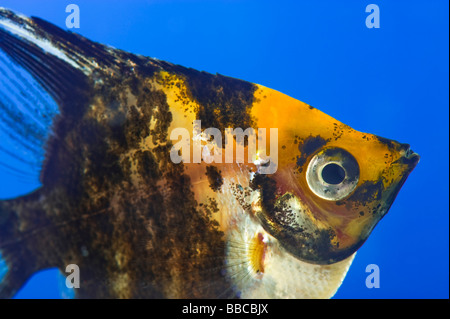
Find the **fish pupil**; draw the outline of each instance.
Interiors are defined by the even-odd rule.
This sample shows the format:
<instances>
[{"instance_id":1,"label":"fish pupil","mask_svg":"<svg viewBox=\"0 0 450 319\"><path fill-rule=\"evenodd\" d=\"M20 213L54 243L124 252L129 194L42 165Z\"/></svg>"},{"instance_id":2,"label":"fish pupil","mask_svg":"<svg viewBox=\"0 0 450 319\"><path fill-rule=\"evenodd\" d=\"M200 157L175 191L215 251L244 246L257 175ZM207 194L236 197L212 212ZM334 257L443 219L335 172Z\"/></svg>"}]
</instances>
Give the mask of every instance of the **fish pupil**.
<instances>
[{"instance_id":1,"label":"fish pupil","mask_svg":"<svg viewBox=\"0 0 450 319\"><path fill-rule=\"evenodd\" d=\"M343 168L339 165L334 163L330 163L323 167L322 172L322 177L323 181L329 184L336 185L342 183L345 178L345 172Z\"/></svg>"}]
</instances>

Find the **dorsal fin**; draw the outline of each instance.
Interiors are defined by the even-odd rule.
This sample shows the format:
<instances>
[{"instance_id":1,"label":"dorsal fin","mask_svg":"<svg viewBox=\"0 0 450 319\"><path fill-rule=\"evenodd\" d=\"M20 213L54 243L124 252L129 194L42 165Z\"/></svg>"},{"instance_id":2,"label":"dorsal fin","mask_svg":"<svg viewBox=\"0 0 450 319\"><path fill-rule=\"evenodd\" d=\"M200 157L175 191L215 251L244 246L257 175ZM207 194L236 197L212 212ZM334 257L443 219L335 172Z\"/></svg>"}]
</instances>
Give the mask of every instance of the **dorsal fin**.
<instances>
[{"instance_id":1,"label":"dorsal fin","mask_svg":"<svg viewBox=\"0 0 450 319\"><path fill-rule=\"evenodd\" d=\"M40 173L45 156L46 142L51 134L56 115L69 111L82 114L83 106L74 104L74 98L87 89L87 75L91 73L88 63L90 56L81 58L79 50L81 45L77 46L64 38L64 34L76 43L77 36L63 31L37 18L29 19L4 9L0 9L0 180L5 181L0 187L0 198L13 197L31 192L40 186Z\"/></svg>"}]
</instances>

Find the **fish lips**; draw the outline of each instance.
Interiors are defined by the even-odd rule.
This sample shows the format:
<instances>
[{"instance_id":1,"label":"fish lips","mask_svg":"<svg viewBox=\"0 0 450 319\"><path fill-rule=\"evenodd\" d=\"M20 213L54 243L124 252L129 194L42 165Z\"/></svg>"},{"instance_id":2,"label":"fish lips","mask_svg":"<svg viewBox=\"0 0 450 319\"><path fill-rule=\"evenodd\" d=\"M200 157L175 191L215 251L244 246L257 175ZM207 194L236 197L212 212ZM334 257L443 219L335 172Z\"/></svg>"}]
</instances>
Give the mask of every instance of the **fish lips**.
<instances>
[{"instance_id":1,"label":"fish lips","mask_svg":"<svg viewBox=\"0 0 450 319\"><path fill-rule=\"evenodd\" d=\"M411 150L410 146L407 144L403 144L405 149L401 152L405 154L402 156L396 161L394 163L398 164L407 165L408 169L406 175L409 175L415 167L416 167L420 160L420 155Z\"/></svg>"}]
</instances>

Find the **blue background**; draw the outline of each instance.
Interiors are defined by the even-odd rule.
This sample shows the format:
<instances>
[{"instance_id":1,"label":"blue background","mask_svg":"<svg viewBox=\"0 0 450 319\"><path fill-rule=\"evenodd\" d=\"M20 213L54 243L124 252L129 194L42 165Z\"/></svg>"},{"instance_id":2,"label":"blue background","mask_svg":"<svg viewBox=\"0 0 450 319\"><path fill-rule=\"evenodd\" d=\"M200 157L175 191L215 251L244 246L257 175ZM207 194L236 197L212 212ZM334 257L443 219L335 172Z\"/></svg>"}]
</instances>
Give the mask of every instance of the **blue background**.
<instances>
[{"instance_id":1,"label":"blue background","mask_svg":"<svg viewBox=\"0 0 450 319\"><path fill-rule=\"evenodd\" d=\"M348 274L335 298L449 298L449 90L448 1L383 1L379 0L323 1L98 1L31 1L1 0L0 5L30 15L41 17L65 29L65 7L72 2L80 5L81 27L77 32L91 39L125 50L214 73L218 73L258 83L280 91L314 106L356 129L411 144L412 149L421 155L421 161L408 179L389 212L357 254ZM34 275L18 294L16 298L60 298L58 271L46 270ZM380 6L381 29L367 29L365 8L370 2ZM367 289L365 285L366 265L374 263L380 267L380 288ZM3 199L20 191L12 181L1 178L0 195Z\"/></svg>"}]
</instances>

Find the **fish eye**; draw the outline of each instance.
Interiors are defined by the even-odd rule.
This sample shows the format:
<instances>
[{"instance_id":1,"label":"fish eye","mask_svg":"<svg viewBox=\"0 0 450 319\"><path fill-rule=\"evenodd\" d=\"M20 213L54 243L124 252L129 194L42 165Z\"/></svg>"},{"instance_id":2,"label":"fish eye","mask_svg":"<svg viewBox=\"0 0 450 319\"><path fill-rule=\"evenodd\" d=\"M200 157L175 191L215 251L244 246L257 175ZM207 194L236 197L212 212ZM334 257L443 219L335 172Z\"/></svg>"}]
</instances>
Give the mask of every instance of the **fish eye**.
<instances>
[{"instance_id":1,"label":"fish eye","mask_svg":"<svg viewBox=\"0 0 450 319\"><path fill-rule=\"evenodd\" d=\"M355 158L348 152L339 148L327 148L320 151L311 159L306 172L306 179L309 187L314 194L323 199L333 201L341 200L351 194L358 184L359 178L359 166Z\"/></svg>"},{"instance_id":2,"label":"fish eye","mask_svg":"<svg viewBox=\"0 0 450 319\"><path fill-rule=\"evenodd\" d=\"M345 171L339 164L335 163L330 163L325 165L322 169L321 174L322 180L326 183L336 185L342 183L345 178Z\"/></svg>"}]
</instances>

